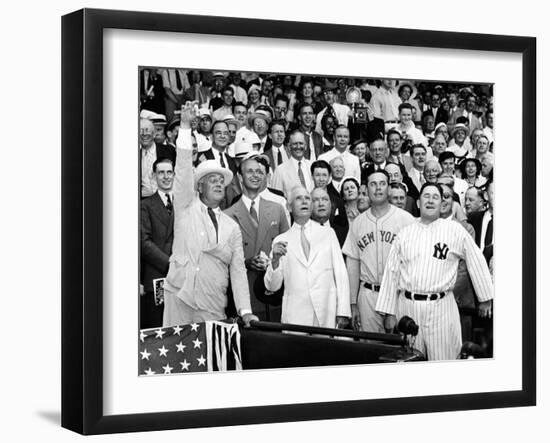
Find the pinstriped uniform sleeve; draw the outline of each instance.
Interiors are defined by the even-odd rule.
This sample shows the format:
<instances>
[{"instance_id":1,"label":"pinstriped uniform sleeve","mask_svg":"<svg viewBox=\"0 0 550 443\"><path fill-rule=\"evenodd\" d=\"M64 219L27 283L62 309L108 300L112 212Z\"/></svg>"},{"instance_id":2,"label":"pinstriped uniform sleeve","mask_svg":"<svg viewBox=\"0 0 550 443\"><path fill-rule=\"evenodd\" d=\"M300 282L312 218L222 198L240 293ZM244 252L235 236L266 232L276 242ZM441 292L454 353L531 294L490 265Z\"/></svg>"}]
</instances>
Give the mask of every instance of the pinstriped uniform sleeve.
<instances>
[{"instance_id":1,"label":"pinstriped uniform sleeve","mask_svg":"<svg viewBox=\"0 0 550 443\"><path fill-rule=\"evenodd\" d=\"M390 251L384 272L378 299L375 307L376 311L393 315L397 314L398 285L400 277L401 253L401 237L398 235Z\"/></svg>"},{"instance_id":2,"label":"pinstriped uniform sleeve","mask_svg":"<svg viewBox=\"0 0 550 443\"><path fill-rule=\"evenodd\" d=\"M463 232L464 255L467 267L469 273L477 296L479 301L482 302L490 300L494 298L494 289L490 273L485 259L480 249L466 230L462 230Z\"/></svg>"}]
</instances>

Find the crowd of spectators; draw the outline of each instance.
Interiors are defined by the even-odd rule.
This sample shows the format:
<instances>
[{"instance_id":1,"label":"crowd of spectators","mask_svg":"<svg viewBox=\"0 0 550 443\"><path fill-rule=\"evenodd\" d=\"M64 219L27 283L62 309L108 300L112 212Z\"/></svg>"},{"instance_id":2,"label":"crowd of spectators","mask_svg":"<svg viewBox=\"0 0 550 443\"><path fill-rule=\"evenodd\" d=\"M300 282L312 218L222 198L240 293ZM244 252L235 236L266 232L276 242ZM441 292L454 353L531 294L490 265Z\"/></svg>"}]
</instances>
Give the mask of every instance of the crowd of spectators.
<instances>
[{"instance_id":1,"label":"crowd of spectators","mask_svg":"<svg viewBox=\"0 0 550 443\"><path fill-rule=\"evenodd\" d=\"M487 213L492 217L494 149L492 85L405 80L208 71L166 68L144 68L139 71L140 116L141 244L141 328L162 326L164 306L153 294L153 280L167 276L174 239L174 187L177 152L183 142L178 138L184 128L182 114L191 101L193 108L189 142L192 146L192 164L195 171L203 162L212 162L232 172L231 183L227 184L219 208L232 216L246 234L234 205L244 200L248 211L257 196L279 206L284 218L276 222L287 230L297 217L292 210L297 187L305 188L312 196L311 220L331 226L341 249L353 222L371 206L371 195L367 188L368 176L382 170L388 178L388 202L418 218L420 192L425 183L438 183L451 193L452 202L445 217L450 217L467 226L492 271L492 227L488 230ZM281 321L281 294L267 290L262 281L271 252L270 245L256 250L244 241L244 258L249 280L251 311L261 319ZM454 294L461 312L463 339L475 341L487 347L492 339L492 325L477 316L475 295L467 271L459 271ZM250 158L260 170L257 182L246 178ZM254 227L261 232L261 223L274 223L263 218L261 205L259 215L253 211ZM236 313L228 296L227 316Z\"/></svg>"}]
</instances>

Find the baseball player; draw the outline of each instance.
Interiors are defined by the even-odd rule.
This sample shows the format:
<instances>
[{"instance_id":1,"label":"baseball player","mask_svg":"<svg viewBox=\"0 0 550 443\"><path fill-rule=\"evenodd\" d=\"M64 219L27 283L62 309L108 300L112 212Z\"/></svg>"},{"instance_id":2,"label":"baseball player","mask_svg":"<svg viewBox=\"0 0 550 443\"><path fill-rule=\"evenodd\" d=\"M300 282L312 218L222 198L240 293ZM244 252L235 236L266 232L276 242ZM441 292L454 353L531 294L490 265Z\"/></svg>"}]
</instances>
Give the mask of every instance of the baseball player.
<instances>
[{"instance_id":1,"label":"baseball player","mask_svg":"<svg viewBox=\"0 0 550 443\"><path fill-rule=\"evenodd\" d=\"M350 285L350 294L352 314L352 324L354 329L370 332L385 332L384 325L384 316L375 311L380 285L391 246L398 232L404 227L414 222L412 215L405 211L389 203L388 197L389 175L385 170L379 170L370 174L367 178L367 192L371 203L371 207L355 219L351 226L342 251L347 257L346 261Z\"/></svg>"},{"instance_id":2,"label":"baseball player","mask_svg":"<svg viewBox=\"0 0 550 443\"><path fill-rule=\"evenodd\" d=\"M464 258L478 298L480 302L479 311L481 317L490 317L493 297L493 285L486 262L481 251L470 235L460 224L453 220L439 218L443 193L439 184L425 183L420 191L420 219L400 232L394 242L387 262L376 307L379 312L389 314L386 318L386 328L395 325L396 317L409 316L419 325L419 331L414 347L424 353L428 360L457 359L462 345L459 312L452 289L456 282L459 259Z\"/></svg>"}]
</instances>

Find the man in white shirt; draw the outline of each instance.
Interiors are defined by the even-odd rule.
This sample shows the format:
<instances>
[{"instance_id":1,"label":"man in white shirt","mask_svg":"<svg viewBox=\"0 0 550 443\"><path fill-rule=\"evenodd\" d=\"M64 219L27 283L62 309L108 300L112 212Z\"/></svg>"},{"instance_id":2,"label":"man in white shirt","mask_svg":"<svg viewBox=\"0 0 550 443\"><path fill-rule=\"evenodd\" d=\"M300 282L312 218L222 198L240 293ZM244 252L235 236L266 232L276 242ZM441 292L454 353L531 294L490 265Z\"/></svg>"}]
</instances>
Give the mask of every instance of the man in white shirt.
<instances>
[{"instance_id":1,"label":"man in white shirt","mask_svg":"<svg viewBox=\"0 0 550 443\"><path fill-rule=\"evenodd\" d=\"M238 174L241 181L243 194L237 202L224 212L235 220L241 229L245 262L251 298L251 306L254 313L262 320L277 320L270 317L270 308L259 299L255 293L255 286L257 278L262 278L268 263L268 257L271 251L273 239L278 235L287 231L289 227L283 207L277 203L264 199L262 193L264 182L269 170L268 158L252 151L245 156L240 165Z\"/></svg>"},{"instance_id":2,"label":"man in white shirt","mask_svg":"<svg viewBox=\"0 0 550 443\"><path fill-rule=\"evenodd\" d=\"M290 159L289 155L284 144L286 133L284 120L275 120L270 124L269 131L269 136L264 147L264 152L269 158L272 169L276 170L278 166Z\"/></svg>"},{"instance_id":3,"label":"man in white shirt","mask_svg":"<svg viewBox=\"0 0 550 443\"><path fill-rule=\"evenodd\" d=\"M327 152L319 156L319 160L324 160L330 163L332 159L340 155L344 161L344 165L346 176L350 176L356 178L359 183L361 180L361 169L358 157L351 153L349 150L350 132L347 126L341 125L336 128L334 136L335 144L334 148Z\"/></svg>"},{"instance_id":4,"label":"man in white shirt","mask_svg":"<svg viewBox=\"0 0 550 443\"><path fill-rule=\"evenodd\" d=\"M350 313L349 284L344 261L335 232L327 226L323 226L310 220L312 210L311 195L303 186L295 186L289 194L289 207L295 221L290 230L276 237L272 249L272 259L267 269L264 279L265 287L271 291L277 291L284 284L284 291L281 322L321 327L336 328L345 327L349 322Z\"/></svg>"},{"instance_id":5,"label":"man in white shirt","mask_svg":"<svg viewBox=\"0 0 550 443\"><path fill-rule=\"evenodd\" d=\"M332 159L329 163L332 170L331 175L331 184L338 193L340 193L342 182L346 174L345 165L343 158L341 156L337 156Z\"/></svg>"},{"instance_id":6,"label":"man in white shirt","mask_svg":"<svg viewBox=\"0 0 550 443\"><path fill-rule=\"evenodd\" d=\"M316 117L316 125L315 130L322 135L324 135L322 130L321 123L323 117L331 108L339 124L347 126L349 118L351 114L351 109L346 105L335 102L336 95L335 94L335 89L339 89L336 87L332 88L328 88L323 91L325 100L328 105L318 113Z\"/></svg>"},{"instance_id":7,"label":"man in white shirt","mask_svg":"<svg viewBox=\"0 0 550 443\"><path fill-rule=\"evenodd\" d=\"M309 191L313 190L313 182L310 170L311 162L304 158L306 143L305 136L303 132L299 130L295 130L290 134L289 141L289 145L290 157L289 161L285 162L276 169L271 184L272 188L282 191L288 199L291 190L296 186L301 185Z\"/></svg>"},{"instance_id":8,"label":"man in white shirt","mask_svg":"<svg viewBox=\"0 0 550 443\"><path fill-rule=\"evenodd\" d=\"M395 89L395 80L387 79L383 79L381 85L373 95L371 102L374 109L374 113L375 117L383 119L385 121L387 130L398 121L399 115L398 107L401 101ZM412 116L412 107L411 109L411 118Z\"/></svg>"},{"instance_id":9,"label":"man in white shirt","mask_svg":"<svg viewBox=\"0 0 550 443\"><path fill-rule=\"evenodd\" d=\"M399 107L399 124L394 128L402 134L404 138L408 138L412 144L421 144L428 148L428 142L426 138L420 130L416 128L412 119L412 106L408 103L402 103ZM431 148L430 150L430 157L431 155Z\"/></svg>"},{"instance_id":10,"label":"man in white shirt","mask_svg":"<svg viewBox=\"0 0 550 443\"><path fill-rule=\"evenodd\" d=\"M190 87L187 71L183 69L164 69L162 72L162 81L165 93L165 108L167 120L169 121L173 118L175 110L179 109L184 102L186 97L185 91Z\"/></svg>"},{"instance_id":11,"label":"man in white shirt","mask_svg":"<svg viewBox=\"0 0 550 443\"><path fill-rule=\"evenodd\" d=\"M412 146L410 151L412 163L412 168L407 172L411 180L415 187L419 190L425 182L424 171L425 166L426 162L426 150L425 146L420 144Z\"/></svg>"}]
</instances>

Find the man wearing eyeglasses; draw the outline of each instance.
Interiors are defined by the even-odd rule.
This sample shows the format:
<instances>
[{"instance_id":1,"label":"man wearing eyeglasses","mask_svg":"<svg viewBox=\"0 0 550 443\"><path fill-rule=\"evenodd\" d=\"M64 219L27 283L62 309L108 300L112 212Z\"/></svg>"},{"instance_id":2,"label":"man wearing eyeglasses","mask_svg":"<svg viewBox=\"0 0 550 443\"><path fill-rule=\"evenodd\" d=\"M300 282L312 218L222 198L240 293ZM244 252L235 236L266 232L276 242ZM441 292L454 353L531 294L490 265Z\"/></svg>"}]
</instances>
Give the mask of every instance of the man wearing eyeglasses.
<instances>
[{"instance_id":1,"label":"man wearing eyeglasses","mask_svg":"<svg viewBox=\"0 0 550 443\"><path fill-rule=\"evenodd\" d=\"M174 148L168 145L163 145L155 142L154 138L156 130L153 121L148 118L140 118L139 132L140 154L140 164L141 172L140 177L141 185L140 190L141 198L149 197L157 191L157 182L153 172L153 165L158 158L169 158L175 163L175 152Z\"/></svg>"},{"instance_id":2,"label":"man wearing eyeglasses","mask_svg":"<svg viewBox=\"0 0 550 443\"><path fill-rule=\"evenodd\" d=\"M225 196L225 187L232 181L233 175L230 169L222 167L217 160L212 159L203 161L193 171L192 160L193 151L191 133L191 122L195 116L194 102L187 102L182 108L179 134L177 140L177 158L174 191L174 235L173 252L170 258L170 265L164 288L164 304L163 327L213 320L222 320L226 318L226 309L228 302L227 290L230 282L237 312L246 324L259 318L252 314L243 250L241 230L235 221L221 211L220 204ZM227 125L223 123L218 126L227 130Z\"/></svg>"}]
</instances>

